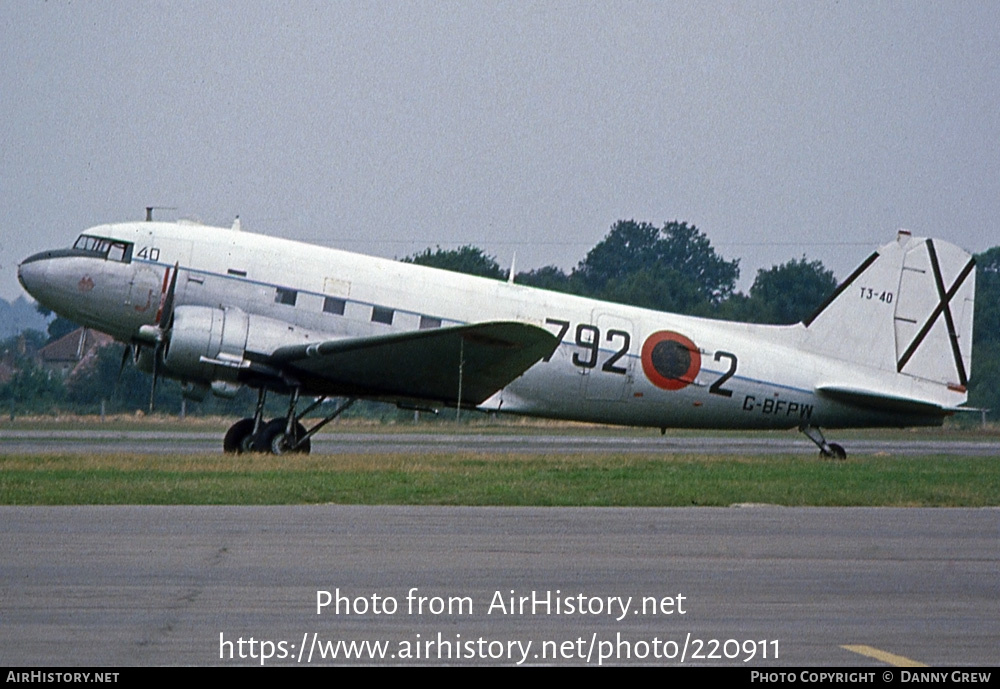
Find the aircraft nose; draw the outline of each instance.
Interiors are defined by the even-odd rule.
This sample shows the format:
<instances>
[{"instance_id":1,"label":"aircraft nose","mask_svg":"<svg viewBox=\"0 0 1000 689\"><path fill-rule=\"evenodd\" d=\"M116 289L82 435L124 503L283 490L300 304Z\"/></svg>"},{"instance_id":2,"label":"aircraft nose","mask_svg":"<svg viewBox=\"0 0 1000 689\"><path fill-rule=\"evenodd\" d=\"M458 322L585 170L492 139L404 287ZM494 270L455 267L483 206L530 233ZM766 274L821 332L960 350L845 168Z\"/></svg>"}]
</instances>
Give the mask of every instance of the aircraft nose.
<instances>
[{"instance_id":1,"label":"aircraft nose","mask_svg":"<svg viewBox=\"0 0 1000 689\"><path fill-rule=\"evenodd\" d=\"M25 259L18 265L17 272L18 279L22 286L26 291L37 299L38 295L45 283L48 264L47 259L52 258L52 252L48 251L35 254Z\"/></svg>"}]
</instances>

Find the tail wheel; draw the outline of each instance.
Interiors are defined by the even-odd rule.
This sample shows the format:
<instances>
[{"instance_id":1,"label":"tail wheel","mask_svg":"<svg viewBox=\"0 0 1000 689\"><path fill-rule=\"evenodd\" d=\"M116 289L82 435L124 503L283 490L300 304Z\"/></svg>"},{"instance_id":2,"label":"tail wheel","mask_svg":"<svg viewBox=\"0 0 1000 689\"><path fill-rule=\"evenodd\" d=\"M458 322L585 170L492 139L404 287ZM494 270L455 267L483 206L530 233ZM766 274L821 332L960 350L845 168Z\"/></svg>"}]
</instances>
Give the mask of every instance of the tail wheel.
<instances>
[{"instance_id":1,"label":"tail wheel","mask_svg":"<svg viewBox=\"0 0 1000 689\"><path fill-rule=\"evenodd\" d=\"M829 443L829 452L825 451L821 451L821 457L824 458L839 460L845 460L847 456L846 450L840 445L836 443Z\"/></svg>"}]
</instances>

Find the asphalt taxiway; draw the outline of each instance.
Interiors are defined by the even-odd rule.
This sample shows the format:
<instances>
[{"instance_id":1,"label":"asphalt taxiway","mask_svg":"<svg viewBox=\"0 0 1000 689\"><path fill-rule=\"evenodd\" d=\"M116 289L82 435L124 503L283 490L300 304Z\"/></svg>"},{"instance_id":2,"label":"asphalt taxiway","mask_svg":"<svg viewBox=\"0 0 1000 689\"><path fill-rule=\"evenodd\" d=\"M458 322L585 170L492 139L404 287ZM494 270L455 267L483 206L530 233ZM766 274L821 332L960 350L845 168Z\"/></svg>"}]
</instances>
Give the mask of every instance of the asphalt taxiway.
<instances>
[{"instance_id":1,"label":"asphalt taxiway","mask_svg":"<svg viewBox=\"0 0 1000 689\"><path fill-rule=\"evenodd\" d=\"M288 507L158 507L154 506L0 507L0 657L7 665L38 666L376 664L672 664L774 666L994 665L1000 629L1000 509L785 508L769 506L718 508L486 508L344 506ZM814 445L797 434L736 437L340 432L318 436L314 453L505 451L509 452L816 453ZM0 430L0 452L220 452L218 432L25 430ZM858 439L845 443L850 453L997 455L1000 443L990 441L884 440ZM325 594L340 610L316 607Z\"/></svg>"},{"instance_id":2,"label":"asphalt taxiway","mask_svg":"<svg viewBox=\"0 0 1000 689\"><path fill-rule=\"evenodd\" d=\"M279 507L0 507L0 652L7 666L54 666L375 664L674 664L765 666L870 666L882 674L903 661L938 666L994 666L1000 629L996 592L1000 589L1000 509L819 509L749 506L726 508L489 508L343 506Z\"/></svg>"},{"instance_id":3,"label":"asphalt taxiway","mask_svg":"<svg viewBox=\"0 0 1000 689\"><path fill-rule=\"evenodd\" d=\"M424 454L452 452L540 453L553 454L575 453L590 454L626 453L766 454L783 453L816 455L819 451L812 442L794 431L778 434L711 436L610 435L584 432L569 434L487 434L471 432L454 433L436 432L344 432L319 434L312 441L313 452L323 454L405 453ZM175 453L188 454L220 452L223 433L218 431L82 430L26 430L0 429L0 452L22 453L77 452ZM916 439L894 439L861 438L840 441L851 455L882 453L903 456L935 454L970 456L1000 456L1000 438L972 440L922 438ZM827 437L837 438L832 431Z\"/></svg>"}]
</instances>

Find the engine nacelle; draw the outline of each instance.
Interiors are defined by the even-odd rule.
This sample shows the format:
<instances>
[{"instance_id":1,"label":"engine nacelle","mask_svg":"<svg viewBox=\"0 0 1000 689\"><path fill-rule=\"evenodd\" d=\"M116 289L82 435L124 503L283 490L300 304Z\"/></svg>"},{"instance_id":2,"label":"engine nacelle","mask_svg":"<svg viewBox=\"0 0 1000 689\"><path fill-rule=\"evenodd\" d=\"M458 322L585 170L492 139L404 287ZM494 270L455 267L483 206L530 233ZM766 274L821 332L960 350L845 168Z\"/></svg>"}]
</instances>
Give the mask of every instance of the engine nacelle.
<instances>
[{"instance_id":1,"label":"engine nacelle","mask_svg":"<svg viewBox=\"0 0 1000 689\"><path fill-rule=\"evenodd\" d=\"M249 329L249 316L238 308L216 308L201 306L180 306L175 309L169 338L163 353L163 363L172 376L190 380L214 380L236 381L240 365L244 360Z\"/></svg>"}]
</instances>

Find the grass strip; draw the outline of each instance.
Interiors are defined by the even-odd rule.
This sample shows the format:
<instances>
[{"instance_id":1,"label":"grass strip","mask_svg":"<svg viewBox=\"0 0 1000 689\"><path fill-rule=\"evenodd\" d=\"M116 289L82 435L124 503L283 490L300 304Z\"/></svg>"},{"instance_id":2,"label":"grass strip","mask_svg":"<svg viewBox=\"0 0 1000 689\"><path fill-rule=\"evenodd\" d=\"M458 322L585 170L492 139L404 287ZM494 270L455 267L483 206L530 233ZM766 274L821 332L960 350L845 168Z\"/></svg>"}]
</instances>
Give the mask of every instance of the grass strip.
<instances>
[{"instance_id":1,"label":"grass strip","mask_svg":"<svg viewBox=\"0 0 1000 689\"><path fill-rule=\"evenodd\" d=\"M720 457L697 455L569 455L444 453L418 456L403 454L319 456L221 455L158 455L102 454L0 455L0 505L132 504L206 504L251 505L340 503L349 504L544 506L725 506L743 503L764 503L789 506L1000 506L1000 462L990 457L923 456L919 457L856 457L840 463L789 455Z\"/></svg>"}]
</instances>

